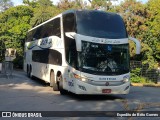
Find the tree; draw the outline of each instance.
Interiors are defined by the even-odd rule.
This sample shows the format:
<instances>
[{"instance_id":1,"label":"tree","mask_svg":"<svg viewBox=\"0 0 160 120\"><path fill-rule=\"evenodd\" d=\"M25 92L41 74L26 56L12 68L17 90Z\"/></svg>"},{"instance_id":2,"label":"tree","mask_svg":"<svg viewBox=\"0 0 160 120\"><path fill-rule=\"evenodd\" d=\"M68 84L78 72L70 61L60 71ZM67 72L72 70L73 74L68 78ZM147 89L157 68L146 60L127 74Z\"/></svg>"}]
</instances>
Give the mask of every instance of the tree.
<instances>
[{"instance_id":1,"label":"tree","mask_svg":"<svg viewBox=\"0 0 160 120\"><path fill-rule=\"evenodd\" d=\"M37 6L37 2L36 1L38 0L23 0L23 4L30 6L33 8L35 8Z\"/></svg>"},{"instance_id":2,"label":"tree","mask_svg":"<svg viewBox=\"0 0 160 120\"><path fill-rule=\"evenodd\" d=\"M122 17L123 18L127 29L128 35L136 38L140 40L142 40L145 35L145 33L148 29L147 24L146 26L146 22L147 18L146 20L148 13L146 12L148 12L145 6L140 2L135 1L137 0L126 0L119 5L121 6L117 6L116 9L116 10ZM130 43L130 49L131 59L137 59L137 56L135 54L135 46L131 41ZM139 57L142 58L142 57L143 56Z\"/></svg>"},{"instance_id":3,"label":"tree","mask_svg":"<svg viewBox=\"0 0 160 120\"><path fill-rule=\"evenodd\" d=\"M83 9L87 7L87 5L86 1L80 0L60 0L58 3L58 8L62 10L63 11L70 9Z\"/></svg>"},{"instance_id":4,"label":"tree","mask_svg":"<svg viewBox=\"0 0 160 120\"><path fill-rule=\"evenodd\" d=\"M143 42L146 42L153 50L154 56L156 60L160 62L160 23L159 25L160 21L160 0L150 0L147 5L147 7L149 11L150 14L149 15L147 25L148 23L149 29L147 35L146 34L147 38L143 40L145 41Z\"/></svg>"},{"instance_id":5,"label":"tree","mask_svg":"<svg viewBox=\"0 0 160 120\"><path fill-rule=\"evenodd\" d=\"M0 11L4 11L13 6L13 2L10 1L12 0L0 0Z\"/></svg>"},{"instance_id":6,"label":"tree","mask_svg":"<svg viewBox=\"0 0 160 120\"><path fill-rule=\"evenodd\" d=\"M5 44L6 48L15 48L17 51L17 55L22 58L23 55L24 43L24 39L25 41L27 31L32 27L29 25L31 17L33 16L33 11L31 7L27 6L15 6L17 7L13 7L1 13L0 14L0 41L3 41ZM22 60L24 59L20 59Z\"/></svg>"},{"instance_id":7,"label":"tree","mask_svg":"<svg viewBox=\"0 0 160 120\"><path fill-rule=\"evenodd\" d=\"M138 39L142 40L144 34L147 30L148 29L146 24L144 23L146 23L146 19L148 14L147 15L147 10L145 6L140 2L138 2L135 0L124 0L126 1L121 4L121 5L116 8L118 13L120 13L120 16L121 14L123 18L127 28L128 34L133 37L140 38Z\"/></svg>"},{"instance_id":8,"label":"tree","mask_svg":"<svg viewBox=\"0 0 160 120\"><path fill-rule=\"evenodd\" d=\"M113 0L87 0L89 1L91 5L91 9L95 9L98 10L98 9L106 11L112 11L113 9L112 2L111 1Z\"/></svg>"},{"instance_id":9,"label":"tree","mask_svg":"<svg viewBox=\"0 0 160 120\"><path fill-rule=\"evenodd\" d=\"M0 62L2 62L4 60L5 54L4 55L5 51L5 46L4 41L0 40Z\"/></svg>"},{"instance_id":10,"label":"tree","mask_svg":"<svg viewBox=\"0 0 160 120\"><path fill-rule=\"evenodd\" d=\"M32 26L32 27L36 26L45 21L58 14L60 12L58 12L59 10L54 6L50 0L38 0L36 4L38 5L34 8L34 14L33 18L32 18L30 23Z\"/></svg>"}]
</instances>

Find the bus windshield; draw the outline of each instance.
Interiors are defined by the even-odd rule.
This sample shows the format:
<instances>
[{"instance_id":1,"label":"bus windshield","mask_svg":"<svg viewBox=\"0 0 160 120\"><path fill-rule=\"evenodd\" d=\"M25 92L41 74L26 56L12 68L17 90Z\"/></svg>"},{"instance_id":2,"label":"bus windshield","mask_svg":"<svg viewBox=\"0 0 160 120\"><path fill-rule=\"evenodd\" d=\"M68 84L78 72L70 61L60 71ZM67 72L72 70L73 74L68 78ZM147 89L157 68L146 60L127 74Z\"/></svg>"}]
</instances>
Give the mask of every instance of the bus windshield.
<instances>
[{"instance_id":1,"label":"bus windshield","mask_svg":"<svg viewBox=\"0 0 160 120\"><path fill-rule=\"evenodd\" d=\"M118 44L120 45L106 44L92 43L90 42L82 41L82 50L83 51L79 52L79 64L82 72L91 73L91 74L108 75L117 75L124 74L129 72L129 45L127 44Z\"/></svg>"},{"instance_id":2,"label":"bus windshield","mask_svg":"<svg viewBox=\"0 0 160 120\"><path fill-rule=\"evenodd\" d=\"M85 10L87 11L77 11L76 15L77 21L77 33L80 34L88 36L103 38L115 39L126 38L127 38L127 35L124 23L121 17L120 16L116 14L97 11L89 11Z\"/></svg>"}]
</instances>

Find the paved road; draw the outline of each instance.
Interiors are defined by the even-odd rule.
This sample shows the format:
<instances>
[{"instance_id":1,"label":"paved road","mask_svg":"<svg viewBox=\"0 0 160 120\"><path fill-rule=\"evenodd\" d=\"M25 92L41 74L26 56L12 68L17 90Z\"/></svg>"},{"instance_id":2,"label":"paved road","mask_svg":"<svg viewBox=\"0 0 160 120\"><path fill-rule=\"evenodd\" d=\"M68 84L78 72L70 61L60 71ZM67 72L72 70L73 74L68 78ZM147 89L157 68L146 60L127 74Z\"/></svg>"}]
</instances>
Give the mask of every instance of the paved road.
<instances>
[{"instance_id":1,"label":"paved road","mask_svg":"<svg viewBox=\"0 0 160 120\"><path fill-rule=\"evenodd\" d=\"M160 111L160 88L146 87L131 87L131 89L130 94L126 95L116 95L102 96L96 95L88 96L84 95L78 96L71 94L65 95L63 96L58 92L53 91L52 88L43 82L38 80L32 80L26 77L26 73L25 73L21 71L15 71L13 74L13 78L5 78L5 76L0 75L0 111L127 111L132 110L155 111ZM70 118L60 118L63 119L71 119L75 120L84 119L84 118L78 117L74 117ZM148 117L144 117L140 119L146 120L147 119L152 119ZM42 118L42 120L49 120L53 118L51 118ZM88 119L93 119L92 117L87 118L85 117L85 119L90 120ZM95 119L99 119L100 118L95 117L93 118ZM102 119L106 119L107 118L99 117ZM159 118L155 117L153 118L159 120L157 119ZM57 117L53 119L59 119ZM123 118L117 118L120 119L125 119ZM135 119L139 119L139 118L133 118ZM114 119L116 118L111 118ZM127 119L129 118L124 118Z\"/></svg>"}]
</instances>

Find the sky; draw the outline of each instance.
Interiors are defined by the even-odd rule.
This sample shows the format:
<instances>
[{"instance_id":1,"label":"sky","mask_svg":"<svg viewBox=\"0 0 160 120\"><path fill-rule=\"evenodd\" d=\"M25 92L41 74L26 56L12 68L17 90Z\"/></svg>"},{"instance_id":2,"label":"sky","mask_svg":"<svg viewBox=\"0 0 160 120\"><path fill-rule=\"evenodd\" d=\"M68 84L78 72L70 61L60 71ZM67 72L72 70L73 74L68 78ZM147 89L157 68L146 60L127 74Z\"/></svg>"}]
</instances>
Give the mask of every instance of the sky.
<instances>
[{"instance_id":1,"label":"sky","mask_svg":"<svg viewBox=\"0 0 160 120\"><path fill-rule=\"evenodd\" d=\"M14 4L14 6L21 5L23 2L23 0L11 0ZM54 2L52 3L55 4L60 0L50 0Z\"/></svg>"},{"instance_id":2,"label":"sky","mask_svg":"<svg viewBox=\"0 0 160 120\"><path fill-rule=\"evenodd\" d=\"M14 6L21 5L23 1L24 0L11 0L14 4ZM117 3L116 0L113 0L114 4L120 3L122 1L124 0L117 0ZM143 3L147 2L149 0L137 0L140 1ZM52 0L53 2L53 4L55 4L60 0Z\"/></svg>"}]
</instances>

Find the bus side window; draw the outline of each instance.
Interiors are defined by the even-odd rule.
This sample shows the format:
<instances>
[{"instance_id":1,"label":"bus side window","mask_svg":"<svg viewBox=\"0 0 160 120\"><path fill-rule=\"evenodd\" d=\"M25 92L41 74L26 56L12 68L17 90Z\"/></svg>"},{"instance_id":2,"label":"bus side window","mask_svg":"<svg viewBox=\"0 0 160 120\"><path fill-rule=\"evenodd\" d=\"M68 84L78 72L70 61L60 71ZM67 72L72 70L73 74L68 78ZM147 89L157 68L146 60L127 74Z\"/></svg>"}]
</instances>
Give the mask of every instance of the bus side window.
<instances>
[{"instance_id":1,"label":"bus side window","mask_svg":"<svg viewBox=\"0 0 160 120\"><path fill-rule=\"evenodd\" d=\"M73 13L69 13L71 14L67 14L63 16L63 22L64 28L64 32L75 32L75 17Z\"/></svg>"},{"instance_id":2,"label":"bus side window","mask_svg":"<svg viewBox=\"0 0 160 120\"><path fill-rule=\"evenodd\" d=\"M70 14L64 14L63 17L63 21L64 35L65 43L66 59L67 63L73 67L76 68L77 64L77 55L76 44L75 39L72 39L66 36L65 33L66 32L75 32L75 15L72 13L68 13Z\"/></svg>"},{"instance_id":3,"label":"bus side window","mask_svg":"<svg viewBox=\"0 0 160 120\"><path fill-rule=\"evenodd\" d=\"M41 37L41 31L42 27L39 27L35 29L35 34L34 32L33 38L38 39L42 38Z\"/></svg>"},{"instance_id":4,"label":"bus side window","mask_svg":"<svg viewBox=\"0 0 160 120\"><path fill-rule=\"evenodd\" d=\"M53 23L53 34L59 37L61 37L60 23L60 18L56 18Z\"/></svg>"},{"instance_id":5,"label":"bus side window","mask_svg":"<svg viewBox=\"0 0 160 120\"><path fill-rule=\"evenodd\" d=\"M42 25L41 36L41 38L45 38L49 36L48 32L50 28L48 26L48 22L46 25Z\"/></svg>"},{"instance_id":6,"label":"bus side window","mask_svg":"<svg viewBox=\"0 0 160 120\"><path fill-rule=\"evenodd\" d=\"M27 37L26 41L28 42L32 41L33 33L31 31L27 33Z\"/></svg>"}]
</instances>

